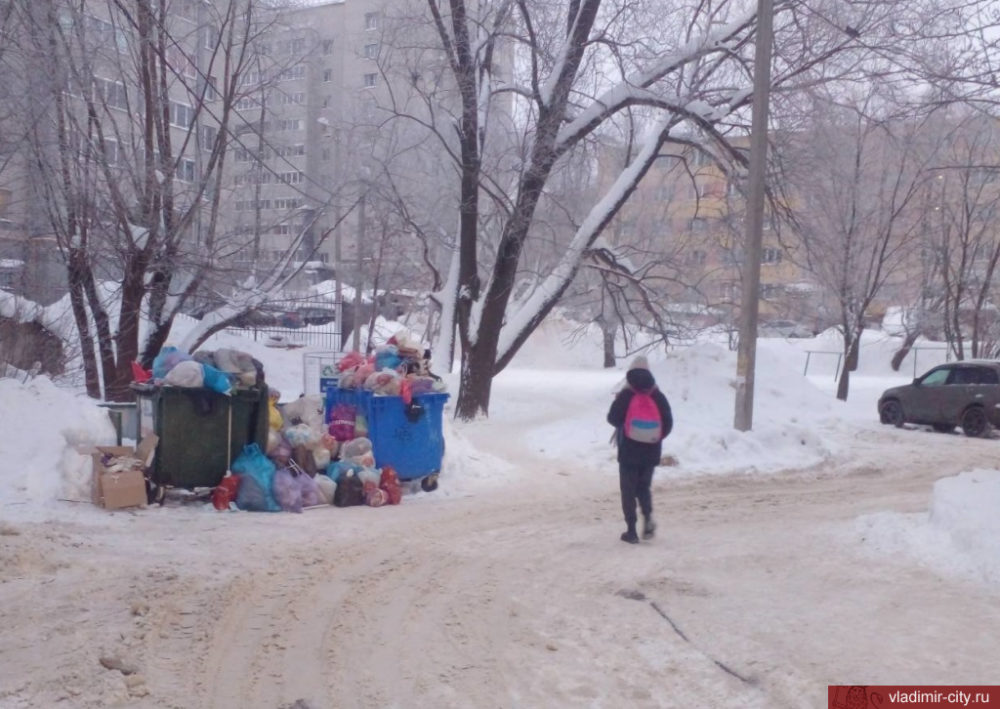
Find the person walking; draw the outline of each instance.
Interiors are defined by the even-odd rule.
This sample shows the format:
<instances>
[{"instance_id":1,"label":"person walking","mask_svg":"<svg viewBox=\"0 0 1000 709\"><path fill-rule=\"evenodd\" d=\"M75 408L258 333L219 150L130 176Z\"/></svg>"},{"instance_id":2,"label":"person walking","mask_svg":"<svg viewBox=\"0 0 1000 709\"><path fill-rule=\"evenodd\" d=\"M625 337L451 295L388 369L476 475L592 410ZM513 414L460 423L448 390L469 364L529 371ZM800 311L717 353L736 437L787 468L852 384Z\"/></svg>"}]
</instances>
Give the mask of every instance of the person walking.
<instances>
[{"instance_id":1,"label":"person walking","mask_svg":"<svg viewBox=\"0 0 1000 709\"><path fill-rule=\"evenodd\" d=\"M647 540L653 538L656 527L652 515L651 483L654 469L662 457L662 440L671 433L673 422L671 408L665 395L657 387L646 357L639 355L632 361L626 374L626 385L616 396L607 414L607 422L615 427L622 507L627 528L621 536L623 542L638 544L636 504L637 500L644 519L642 537Z\"/></svg>"}]
</instances>

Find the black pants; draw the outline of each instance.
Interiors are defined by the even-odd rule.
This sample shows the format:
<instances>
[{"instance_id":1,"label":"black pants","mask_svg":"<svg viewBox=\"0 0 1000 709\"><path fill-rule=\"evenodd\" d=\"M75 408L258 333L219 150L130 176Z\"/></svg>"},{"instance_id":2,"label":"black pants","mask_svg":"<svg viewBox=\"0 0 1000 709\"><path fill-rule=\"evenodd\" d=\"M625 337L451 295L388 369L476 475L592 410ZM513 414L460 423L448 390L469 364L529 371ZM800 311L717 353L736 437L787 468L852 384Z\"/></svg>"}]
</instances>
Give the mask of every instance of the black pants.
<instances>
[{"instance_id":1,"label":"black pants","mask_svg":"<svg viewBox=\"0 0 1000 709\"><path fill-rule=\"evenodd\" d=\"M620 486L622 505L625 520L629 530L635 529L637 519L636 510L636 499L644 516L648 517L652 514L651 483L655 466L637 466L623 463L619 463Z\"/></svg>"}]
</instances>

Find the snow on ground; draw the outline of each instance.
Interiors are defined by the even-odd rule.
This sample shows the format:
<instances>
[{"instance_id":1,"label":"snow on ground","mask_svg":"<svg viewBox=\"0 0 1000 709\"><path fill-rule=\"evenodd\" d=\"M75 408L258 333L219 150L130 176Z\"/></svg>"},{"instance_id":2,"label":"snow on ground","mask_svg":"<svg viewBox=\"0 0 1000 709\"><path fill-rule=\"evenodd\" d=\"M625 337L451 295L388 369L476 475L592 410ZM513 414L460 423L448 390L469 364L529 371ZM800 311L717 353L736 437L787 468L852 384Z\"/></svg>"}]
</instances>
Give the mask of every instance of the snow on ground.
<instances>
[{"instance_id":1,"label":"snow on ground","mask_svg":"<svg viewBox=\"0 0 1000 709\"><path fill-rule=\"evenodd\" d=\"M786 705L808 681L865 679L782 668L781 657L803 654L805 640L790 641L797 625L824 633L829 645L811 659L851 658L849 640L823 624L839 623L837 613L892 604L891 587L859 586L830 606L822 584L849 573L843 559L869 558L902 569L907 581L923 589L928 574L980 584L989 599L1000 579L1000 544L995 511L1000 501L1000 473L988 466L996 442L881 427L874 406L881 390L913 377L912 354L898 374L887 365L897 339L867 331L848 403L834 399L835 332L807 340L766 339L758 344L754 430L742 434L732 429L736 355L715 342L648 352L652 371L672 404L676 426L665 447L677 465L658 468L655 493L678 519L673 552L647 543L634 551L618 542L617 475L605 414L628 361L611 370L601 369L599 339L592 334L568 342L570 328L549 322L494 381L489 419L456 423L450 400L442 422L448 451L437 492L410 491L399 508L310 511L302 515L222 514L207 506L106 512L84 502L89 482L89 446L114 442L105 412L78 393L59 388L43 377L0 384L0 600L23 618L0 643L0 706L157 706L228 706L246 664L288 648L285 668L253 664L254 682L240 688L244 706L277 707L253 698L267 678L311 686L304 673L321 659L343 683L365 677L357 706L397 706L409 690L442 706L476 706L498 691L513 706L665 706L664 688L630 686L627 676L636 662L651 676L678 672L680 702L716 706ZM397 627L426 640L446 630L457 656L468 655L467 667L428 667L417 656L439 657L442 646L409 647L404 675L390 679L371 672L380 662L400 659L350 623L324 613L314 626L281 621L286 598L300 592L322 607L332 598L383 634ZM760 659L756 672L771 678L757 689L736 680L719 688L708 642L678 646L630 634L639 600L668 592L690 637L726 639L728 651ZM289 400L303 390L303 356L316 348L278 349L220 333L205 348L238 347L264 362L268 381ZM132 651L147 661L147 687L81 675L82 658L98 650ZM95 569L105 569L132 611L81 610ZM170 672L190 671L184 660L209 662L215 675L198 679L188 694L166 684ZM48 682L46 654L60 627L75 627ZM462 598L438 599L452 587L477 589L476 617L461 619ZM783 546L795 552L777 572L789 574L788 589L774 588L770 555ZM830 509L848 511L819 521L811 517L813 488L830 495ZM340 628L359 659L314 634L322 628ZM926 475L907 480L909 464L950 470L925 488ZM761 627L753 637L725 633L742 619L760 616ZM919 350L918 373L943 359L943 351ZM128 556L144 576L141 581L113 560ZM198 613L218 619L218 628L191 624ZM226 604L232 593L249 594L256 604ZM517 656L489 657L493 647L519 648ZM383 601L376 616L356 593ZM738 600L725 595L729 586L751 594ZM894 675L867 678L898 681L927 679ZM625 597L624 605L606 605L605 596ZM318 658L300 654L322 644ZM844 498L844 479L858 494ZM538 605L553 592L560 603ZM28 603L45 586L45 601ZM413 588L388 587L390 578ZM445 374L454 393L457 375ZM608 671L594 672L593 657ZM390 549L407 549L401 560Z\"/></svg>"},{"instance_id":2,"label":"snow on ground","mask_svg":"<svg viewBox=\"0 0 1000 709\"><path fill-rule=\"evenodd\" d=\"M943 574L950 574L992 584L1000 584L1000 517L996 514L1000 506L1000 470L974 470L938 480L935 484L929 510L925 512L903 514L886 511L858 517L856 532L862 546L868 549L873 558L900 556L908 557Z\"/></svg>"},{"instance_id":3,"label":"snow on ground","mask_svg":"<svg viewBox=\"0 0 1000 709\"><path fill-rule=\"evenodd\" d=\"M762 474L810 467L847 455L857 428L876 425L875 401L882 389L910 379L913 354L897 374L887 364L898 339L873 331L865 332L860 369L853 376L848 403L834 399L836 355L839 335L831 330L811 340L760 339L753 430L742 434L732 427L736 355L720 345L708 343L648 353L654 375L673 406L676 425L666 447L678 465L661 469L661 476L684 478L713 474ZM483 438L519 438L552 466L613 467L614 452L604 414L622 381L626 360L616 370L599 369L600 348L596 334L548 321L494 383L490 419L469 423L453 422L450 400L443 420L448 456L441 497L469 495L505 484L519 475L518 461L500 458L475 442ZM113 443L113 431L103 411L81 394L60 389L43 376L22 384L12 379L0 380L0 393L7 404L0 412L0 478L4 517L64 516L70 512L60 500L86 500L90 471L89 446ZM236 347L263 361L268 382L283 392L282 401L292 400L303 391L303 355L318 348L278 349L231 333L213 335L203 348ZM976 559L986 578L1000 578L1000 555L995 548L972 544L966 528L980 529L989 522L976 516L982 505L966 505L975 522L959 514L897 521L900 526L925 528L928 547L940 551L942 535ZM900 530L892 530L894 517L889 513L877 522L867 521L869 547L899 551ZM984 471L949 482L949 489L981 490ZM937 344L917 353L921 371L945 359ZM563 383L558 394L535 396L554 380ZM916 557L939 558L942 554L910 549ZM381 336L403 327L381 322ZM811 350L808 377L803 376L806 351ZM177 331L192 325L181 316ZM952 491L953 507L965 499ZM445 375L454 391L458 378ZM872 535L886 536L885 542L872 542Z\"/></svg>"}]
</instances>

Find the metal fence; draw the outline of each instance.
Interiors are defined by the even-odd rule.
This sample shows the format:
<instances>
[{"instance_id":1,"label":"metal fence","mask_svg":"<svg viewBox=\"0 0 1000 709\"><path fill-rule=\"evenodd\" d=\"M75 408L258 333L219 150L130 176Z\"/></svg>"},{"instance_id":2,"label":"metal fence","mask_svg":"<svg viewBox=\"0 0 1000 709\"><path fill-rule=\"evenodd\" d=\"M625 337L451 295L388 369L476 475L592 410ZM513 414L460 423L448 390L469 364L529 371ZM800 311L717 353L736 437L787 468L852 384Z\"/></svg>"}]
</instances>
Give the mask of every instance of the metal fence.
<instances>
[{"instance_id":1,"label":"metal fence","mask_svg":"<svg viewBox=\"0 0 1000 709\"><path fill-rule=\"evenodd\" d=\"M342 339L340 331L336 329L317 329L316 327L290 328L264 326L247 328L235 327L225 328L225 332L265 342L272 340L277 344L281 343L294 346L312 346L321 348L325 350L337 351L341 349Z\"/></svg>"}]
</instances>

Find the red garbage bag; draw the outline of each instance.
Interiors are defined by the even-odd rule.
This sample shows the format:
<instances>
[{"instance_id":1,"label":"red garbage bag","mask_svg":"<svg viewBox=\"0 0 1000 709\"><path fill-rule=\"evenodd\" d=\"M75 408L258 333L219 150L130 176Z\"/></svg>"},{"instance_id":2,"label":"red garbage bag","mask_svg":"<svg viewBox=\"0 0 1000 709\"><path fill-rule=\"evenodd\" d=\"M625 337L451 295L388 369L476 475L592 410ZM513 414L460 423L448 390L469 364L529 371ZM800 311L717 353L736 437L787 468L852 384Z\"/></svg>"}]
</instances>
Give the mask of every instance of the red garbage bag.
<instances>
[{"instance_id":1,"label":"red garbage bag","mask_svg":"<svg viewBox=\"0 0 1000 709\"><path fill-rule=\"evenodd\" d=\"M235 501L240 480L240 475L230 474L222 479L218 486L215 487L212 492L212 502L214 507L218 510L225 510L229 509L230 502Z\"/></svg>"},{"instance_id":2,"label":"red garbage bag","mask_svg":"<svg viewBox=\"0 0 1000 709\"><path fill-rule=\"evenodd\" d=\"M141 383L149 381L152 377L152 371L143 369L139 363L135 361L132 361L131 366L133 381L137 383Z\"/></svg>"},{"instance_id":3,"label":"red garbage bag","mask_svg":"<svg viewBox=\"0 0 1000 709\"><path fill-rule=\"evenodd\" d=\"M402 495L401 486L396 471L391 466L387 465L382 468L379 486L386 494L388 503L393 505L400 504Z\"/></svg>"}]
</instances>

